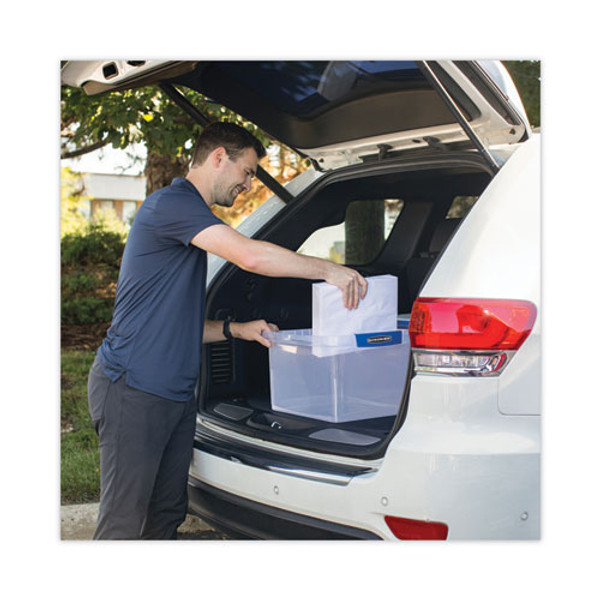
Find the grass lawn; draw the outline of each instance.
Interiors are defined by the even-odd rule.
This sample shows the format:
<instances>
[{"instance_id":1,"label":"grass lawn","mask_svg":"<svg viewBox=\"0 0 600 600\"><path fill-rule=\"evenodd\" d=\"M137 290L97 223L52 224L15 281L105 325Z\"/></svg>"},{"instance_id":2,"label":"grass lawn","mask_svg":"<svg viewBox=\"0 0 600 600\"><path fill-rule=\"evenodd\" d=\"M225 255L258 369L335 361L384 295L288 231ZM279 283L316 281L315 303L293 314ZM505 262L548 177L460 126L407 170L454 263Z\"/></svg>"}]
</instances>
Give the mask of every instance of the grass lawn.
<instances>
[{"instance_id":1,"label":"grass lawn","mask_svg":"<svg viewBox=\"0 0 600 600\"><path fill-rule=\"evenodd\" d=\"M66 504L98 501L100 488L98 439L88 412L87 399L87 377L96 351L64 350L61 353L61 503Z\"/></svg>"}]
</instances>

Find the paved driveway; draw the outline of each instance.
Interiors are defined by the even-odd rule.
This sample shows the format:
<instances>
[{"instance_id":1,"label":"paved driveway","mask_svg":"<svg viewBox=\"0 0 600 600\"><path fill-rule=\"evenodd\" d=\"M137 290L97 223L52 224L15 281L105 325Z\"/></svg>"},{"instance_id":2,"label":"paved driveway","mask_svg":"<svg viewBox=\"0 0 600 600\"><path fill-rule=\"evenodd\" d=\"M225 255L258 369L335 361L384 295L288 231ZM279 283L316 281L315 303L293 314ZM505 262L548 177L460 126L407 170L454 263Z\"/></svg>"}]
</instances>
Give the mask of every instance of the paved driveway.
<instances>
[{"instance_id":1,"label":"paved driveway","mask_svg":"<svg viewBox=\"0 0 600 600\"><path fill-rule=\"evenodd\" d=\"M64 505L60 507L61 519L61 540L92 540L98 513L99 504ZM188 515L185 521L179 529L179 535L180 539L188 540L215 539L219 540L231 538L207 524L197 517Z\"/></svg>"}]
</instances>

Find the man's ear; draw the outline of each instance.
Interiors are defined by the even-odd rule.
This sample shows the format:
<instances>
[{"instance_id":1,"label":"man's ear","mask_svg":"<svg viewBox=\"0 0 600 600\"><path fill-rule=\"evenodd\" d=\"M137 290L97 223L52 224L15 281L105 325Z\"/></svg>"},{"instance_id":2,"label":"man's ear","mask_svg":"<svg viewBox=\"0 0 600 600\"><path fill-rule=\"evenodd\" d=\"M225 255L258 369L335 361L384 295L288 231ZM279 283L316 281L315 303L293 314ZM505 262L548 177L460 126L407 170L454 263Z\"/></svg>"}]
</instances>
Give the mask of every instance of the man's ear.
<instances>
[{"instance_id":1,"label":"man's ear","mask_svg":"<svg viewBox=\"0 0 600 600\"><path fill-rule=\"evenodd\" d=\"M227 156L227 153L224 147L218 147L211 153L211 157L212 163L214 168L219 168L222 163Z\"/></svg>"}]
</instances>

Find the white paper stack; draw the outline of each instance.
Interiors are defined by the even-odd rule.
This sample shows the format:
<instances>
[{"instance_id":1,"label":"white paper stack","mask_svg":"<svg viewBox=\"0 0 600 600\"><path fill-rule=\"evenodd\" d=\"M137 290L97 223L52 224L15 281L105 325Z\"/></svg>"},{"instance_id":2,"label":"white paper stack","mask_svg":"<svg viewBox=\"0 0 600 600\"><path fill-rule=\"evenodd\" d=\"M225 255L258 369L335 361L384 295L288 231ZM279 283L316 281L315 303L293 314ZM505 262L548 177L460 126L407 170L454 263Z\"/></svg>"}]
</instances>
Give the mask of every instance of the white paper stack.
<instances>
[{"instance_id":1,"label":"white paper stack","mask_svg":"<svg viewBox=\"0 0 600 600\"><path fill-rule=\"evenodd\" d=\"M397 326L397 305L398 290L397 277L390 275L367 277L368 287L367 295L360 301L357 309L348 310L344 307L342 293L340 289L328 283L319 283L313 284L312 293L312 333L314 337L329 336L335 336L359 333L371 333L396 330Z\"/></svg>"}]
</instances>

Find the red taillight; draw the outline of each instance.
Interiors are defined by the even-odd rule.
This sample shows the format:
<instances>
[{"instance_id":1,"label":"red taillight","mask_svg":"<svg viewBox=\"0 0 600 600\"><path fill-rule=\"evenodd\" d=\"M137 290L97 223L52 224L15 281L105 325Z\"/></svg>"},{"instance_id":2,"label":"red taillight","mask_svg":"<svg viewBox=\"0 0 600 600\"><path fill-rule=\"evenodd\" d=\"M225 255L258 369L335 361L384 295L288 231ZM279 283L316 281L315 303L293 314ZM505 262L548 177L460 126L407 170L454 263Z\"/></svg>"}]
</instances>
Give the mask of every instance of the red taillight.
<instances>
[{"instance_id":1,"label":"red taillight","mask_svg":"<svg viewBox=\"0 0 600 600\"><path fill-rule=\"evenodd\" d=\"M448 527L446 524L437 522L423 521L391 516L385 516L385 522L396 537L403 540L443 540L447 539L448 533Z\"/></svg>"},{"instance_id":2,"label":"red taillight","mask_svg":"<svg viewBox=\"0 0 600 600\"><path fill-rule=\"evenodd\" d=\"M410 321L409 332L412 349L453 350L457 351L466 350L500 351L517 350L531 332L536 316L536 306L530 302L518 300L437 298L418 298L414 303Z\"/></svg>"}]
</instances>

